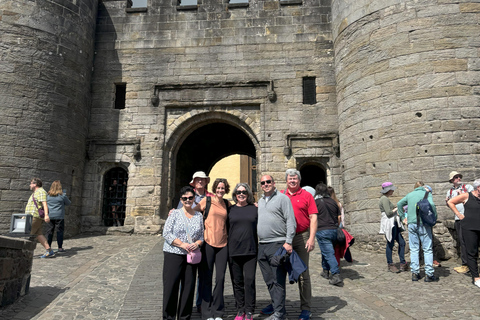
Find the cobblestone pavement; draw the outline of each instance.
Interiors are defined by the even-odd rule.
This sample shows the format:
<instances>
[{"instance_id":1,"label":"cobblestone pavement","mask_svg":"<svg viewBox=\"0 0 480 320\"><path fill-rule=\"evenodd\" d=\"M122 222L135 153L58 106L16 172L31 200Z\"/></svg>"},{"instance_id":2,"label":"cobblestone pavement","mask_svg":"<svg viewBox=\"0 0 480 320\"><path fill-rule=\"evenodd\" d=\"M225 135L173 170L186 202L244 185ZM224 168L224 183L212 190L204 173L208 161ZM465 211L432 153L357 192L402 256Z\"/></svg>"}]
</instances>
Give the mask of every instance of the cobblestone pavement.
<instances>
[{"instance_id":1,"label":"cobblestone pavement","mask_svg":"<svg viewBox=\"0 0 480 320\"><path fill-rule=\"evenodd\" d=\"M163 257L162 250L163 238L159 236L84 236L65 240L66 252L49 259L39 259L44 249L37 244L33 266L30 293L14 304L0 311L0 319L160 319L162 315L162 283L161 278ZM332 318L345 319L417 319L440 318L480 319L480 289L471 284L471 277L454 273L455 261L444 261L436 271L440 278L439 283L412 282L410 272L395 274L386 271L386 261L384 255L357 251L352 247L353 263L342 262L342 274L345 280L344 287L331 286L321 276L321 257L317 246L310 259L310 271L313 284L312 319ZM297 285L287 285L287 309L290 319L296 319L299 313L299 299ZM260 272L257 267L257 312L270 301ZM225 319L234 319L235 309L232 290L228 275L225 293L226 305ZM200 320L199 314L194 313L192 320ZM255 318L262 319L266 317L256 314Z\"/></svg>"}]
</instances>

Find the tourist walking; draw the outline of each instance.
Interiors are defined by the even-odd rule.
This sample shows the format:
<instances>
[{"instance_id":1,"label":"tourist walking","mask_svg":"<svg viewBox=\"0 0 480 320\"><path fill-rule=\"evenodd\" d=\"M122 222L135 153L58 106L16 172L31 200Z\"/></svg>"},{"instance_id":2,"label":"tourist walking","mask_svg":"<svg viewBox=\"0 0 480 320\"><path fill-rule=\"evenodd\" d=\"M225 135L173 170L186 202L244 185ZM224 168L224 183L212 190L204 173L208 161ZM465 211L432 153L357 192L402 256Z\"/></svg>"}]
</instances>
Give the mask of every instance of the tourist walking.
<instances>
[{"instance_id":1,"label":"tourist walking","mask_svg":"<svg viewBox=\"0 0 480 320\"><path fill-rule=\"evenodd\" d=\"M473 184L473 191L461 194L449 200L447 204L459 219L461 222L461 227L467 255L467 264L471 274L474 285L480 288L480 278L478 268L478 253L480 237L480 179L476 179ZM463 204L464 210L463 215L457 208L457 204Z\"/></svg>"},{"instance_id":2,"label":"tourist walking","mask_svg":"<svg viewBox=\"0 0 480 320\"><path fill-rule=\"evenodd\" d=\"M46 253L40 257L42 258L49 258L55 256L54 252L49 245L47 240L43 234L43 222L49 222L50 220L48 207L47 202L47 194L43 187L42 181L38 178L33 178L30 183L30 190L32 191L32 195L29 198L25 211L25 213L33 216L31 234L36 235L37 239L42 245L46 249Z\"/></svg>"},{"instance_id":3,"label":"tourist walking","mask_svg":"<svg viewBox=\"0 0 480 320\"><path fill-rule=\"evenodd\" d=\"M58 252L64 252L63 244L64 232L65 206L71 205L71 202L66 195L63 193L62 186L59 180L55 180L52 184L48 192L47 197L47 203L49 210L49 215L50 221L46 223L46 236L50 248L53 240L53 235L56 228L57 232L56 234L57 238Z\"/></svg>"},{"instance_id":4,"label":"tourist walking","mask_svg":"<svg viewBox=\"0 0 480 320\"><path fill-rule=\"evenodd\" d=\"M405 241L401 233L404 229L403 223L398 215L396 207L389 199L397 188L390 182L384 182L382 185L381 195L379 202L379 206L381 214L380 234L384 234L387 241L386 250L387 267L388 271L396 273L407 270L408 268L404 255L405 251ZM396 240L398 244L398 253L400 261L400 269L396 267L393 262L392 251Z\"/></svg>"},{"instance_id":5,"label":"tourist walking","mask_svg":"<svg viewBox=\"0 0 480 320\"><path fill-rule=\"evenodd\" d=\"M232 197L235 205L231 207L228 217L228 226L229 232L228 237L229 265L231 274L237 314L234 320L252 320L255 309L256 296L255 277L257 261L258 239L257 232L258 210L254 203L254 199L252 191L248 184L244 183L238 183L233 190Z\"/></svg>"},{"instance_id":6,"label":"tourist walking","mask_svg":"<svg viewBox=\"0 0 480 320\"><path fill-rule=\"evenodd\" d=\"M187 186L180 189L180 198L183 204L182 208L174 210L168 217L164 225L163 236L165 239L163 250L164 254L163 277L163 319L171 320L176 319L187 320L191 318L197 267L197 264L188 263L188 259L187 254L197 251L202 244L204 235L203 219L202 214L191 209L194 201L194 191L192 187Z\"/></svg>"}]
</instances>

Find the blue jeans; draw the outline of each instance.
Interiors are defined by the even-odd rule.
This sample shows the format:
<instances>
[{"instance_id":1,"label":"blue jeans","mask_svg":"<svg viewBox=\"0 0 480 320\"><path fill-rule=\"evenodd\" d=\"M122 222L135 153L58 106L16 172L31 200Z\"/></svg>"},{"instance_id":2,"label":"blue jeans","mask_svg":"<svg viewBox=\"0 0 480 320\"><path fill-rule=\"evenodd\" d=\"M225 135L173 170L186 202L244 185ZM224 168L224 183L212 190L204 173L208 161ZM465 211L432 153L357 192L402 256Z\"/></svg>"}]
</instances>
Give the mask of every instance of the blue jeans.
<instances>
[{"instance_id":1,"label":"blue jeans","mask_svg":"<svg viewBox=\"0 0 480 320\"><path fill-rule=\"evenodd\" d=\"M387 242L386 251L387 264L393 264L392 254L392 250L396 240L398 243L398 253L401 264L406 264L404 255L405 249L405 241L397 225L395 223L392 229L392 238L390 242Z\"/></svg>"},{"instance_id":2,"label":"blue jeans","mask_svg":"<svg viewBox=\"0 0 480 320\"><path fill-rule=\"evenodd\" d=\"M420 269L419 262L419 258L420 242L424 251L425 271L426 275L430 276L434 276L433 259L433 244L432 229L430 226L413 224L408 224L409 237L410 255L411 265L410 263L411 272L418 274Z\"/></svg>"},{"instance_id":3,"label":"blue jeans","mask_svg":"<svg viewBox=\"0 0 480 320\"><path fill-rule=\"evenodd\" d=\"M337 229L330 229L326 230L321 230L316 232L316 238L320 248L322 256L322 269L329 271L333 274L337 274L340 273L339 268L337 261L335 257L335 253L334 246L337 240Z\"/></svg>"}]
</instances>

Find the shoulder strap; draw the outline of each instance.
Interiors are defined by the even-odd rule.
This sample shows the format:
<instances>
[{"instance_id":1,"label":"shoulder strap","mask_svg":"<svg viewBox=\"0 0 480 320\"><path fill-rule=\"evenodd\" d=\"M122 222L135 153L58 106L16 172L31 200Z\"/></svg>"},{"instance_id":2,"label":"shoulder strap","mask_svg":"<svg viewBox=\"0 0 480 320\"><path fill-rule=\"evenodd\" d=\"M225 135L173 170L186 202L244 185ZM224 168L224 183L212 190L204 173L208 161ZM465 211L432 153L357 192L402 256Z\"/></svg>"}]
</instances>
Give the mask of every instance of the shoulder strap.
<instances>
[{"instance_id":1,"label":"shoulder strap","mask_svg":"<svg viewBox=\"0 0 480 320\"><path fill-rule=\"evenodd\" d=\"M181 215L184 222L186 234L187 234L187 238L189 242L189 243L193 243L190 233L189 222L188 224L188 219L185 215L185 214L182 209L178 209L181 210L180 215Z\"/></svg>"},{"instance_id":2,"label":"shoulder strap","mask_svg":"<svg viewBox=\"0 0 480 320\"><path fill-rule=\"evenodd\" d=\"M284 189L283 193L286 194L287 190L288 189Z\"/></svg>"},{"instance_id":3,"label":"shoulder strap","mask_svg":"<svg viewBox=\"0 0 480 320\"><path fill-rule=\"evenodd\" d=\"M207 219L208 215L211 205L211 198L212 197L208 196L206 198L206 206L204 214L204 222Z\"/></svg>"},{"instance_id":4,"label":"shoulder strap","mask_svg":"<svg viewBox=\"0 0 480 320\"><path fill-rule=\"evenodd\" d=\"M462 188L465 194L466 193L469 191L466 189L466 185L464 184L462 184Z\"/></svg>"},{"instance_id":5,"label":"shoulder strap","mask_svg":"<svg viewBox=\"0 0 480 320\"><path fill-rule=\"evenodd\" d=\"M428 193L430 192L426 191L423 199L427 199L428 197Z\"/></svg>"},{"instance_id":6,"label":"shoulder strap","mask_svg":"<svg viewBox=\"0 0 480 320\"><path fill-rule=\"evenodd\" d=\"M34 194L32 194L32 198L37 209L39 209L38 206L38 205L35 199Z\"/></svg>"}]
</instances>

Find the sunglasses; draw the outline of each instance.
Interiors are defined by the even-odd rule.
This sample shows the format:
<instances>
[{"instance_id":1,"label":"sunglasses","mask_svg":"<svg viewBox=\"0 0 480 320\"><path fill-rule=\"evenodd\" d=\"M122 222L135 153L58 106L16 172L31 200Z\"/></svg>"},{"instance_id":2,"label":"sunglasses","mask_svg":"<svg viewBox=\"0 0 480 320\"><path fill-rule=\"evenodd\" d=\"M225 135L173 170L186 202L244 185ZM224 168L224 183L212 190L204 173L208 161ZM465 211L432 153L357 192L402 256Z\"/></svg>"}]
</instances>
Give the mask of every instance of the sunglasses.
<instances>
[{"instance_id":1,"label":"sunglasses","mask_svg":"<svg viewBox=\"0 0 480 320\"><path fill-rule=\"evenodd\" d=\"M272 183L272 180L264 180L266 181L261 181L261 185L270 184Z\"/></svg>"},{"instance_id":2,"label":"sunglasses","mask_svg":"<svg viewBox=\"0 0 480 320\"><path fill-rule=\"evenodd\" d=\"M190 196L188 197L181 197L182 202L183 201L185 201L189 200L190 201L194 199L194 196Z\"/></svg>"},{"instance_id":3,"label":"sunglasses","mask_svg":"<svg viewBox=\"0 0 480 320\"><path fill-rule=\"evenodd\" d=\"M246 195L248 194L246 190L242 190L240 191L236 191L236 194L239 195L241 194Z\"/></svg>"}]
</instances>

